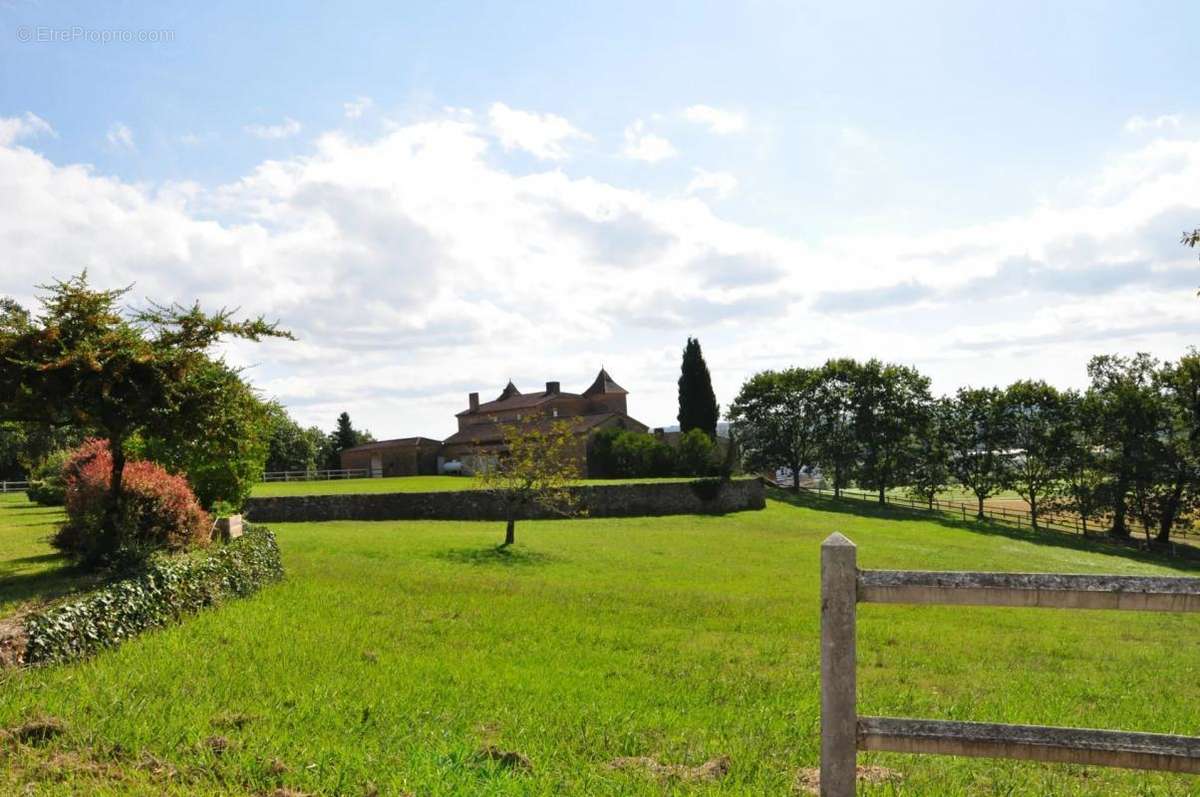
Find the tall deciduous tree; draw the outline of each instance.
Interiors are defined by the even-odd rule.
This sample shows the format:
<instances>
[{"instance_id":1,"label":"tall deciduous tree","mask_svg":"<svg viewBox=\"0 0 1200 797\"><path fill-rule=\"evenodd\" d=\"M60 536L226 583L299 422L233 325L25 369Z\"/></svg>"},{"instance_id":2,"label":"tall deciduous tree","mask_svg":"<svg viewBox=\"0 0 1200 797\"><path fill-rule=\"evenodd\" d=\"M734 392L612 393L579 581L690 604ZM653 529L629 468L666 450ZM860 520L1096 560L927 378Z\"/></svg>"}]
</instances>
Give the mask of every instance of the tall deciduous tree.
<instances>
[{"instance_id":1,"label":"tall deciduous tree","mask_svg":"<svg viewBox=\"0 0 1200 797\"><path fill-rule=\"evenodd\" d=\"M118 304L129 290L94 290L84 274L43 287L42 314L23 324L0 324L0 418L73 426L107 439L112 455L110 490L98 550L112 552L122 545L118 522L127 444L137 435L170 438L189 425L188 413L214 411L207 402L194 402L196 394L207 394L207 387L198 384L213 363L207 351L222 338L233 337L255 340L289 335L261 318L237 322L227 310L207 315L197 304L190 307L154 305L146 311L123 312Z\"/></svg>"},{"instance_id":2,"label":"tall deciduous tree","mask_svg":"<svg viewBox=\"0 0 1200 797\"><path fill-rule=\"evenodd\" d=\"M1065 427L1063 435L1060 467L1062 479L1050 500L1051 507L1079 516L1083 534L1087 535L1089 521L1098 520L1106 510L1105 489L1106 475L1103 467L1099 433L1100 411L1095 395L1069 391L1063 394Z\"/></svg>"},{"instance_id":3,"label":"tall deciduous tree","mask_svg":"<svg viewBox=\"0 0 1200 797\"><path fill-rule=\"evenodd\" d=\"M488 451L479 451L474 461L487 464L479 469L478 474L482 488L492 491L502 499L506 512L506 529L504 547L515 543L515 522L527 508L536 506L563 516L575 515L577 506L569 485L580 477L580 464L576 455L576 439L569 422L561 420L548 423L543 419L528 417L521 421L500 425L506 450L498 455Z\"/></svg>"},{"instance_id":4,"label":"tall deciduous tree","mask_svg":"<svg viewBox=\"0 0 1200 797\"><path fill-rule=\"evenodd\" d=\"M1007 419L1009 447L1013 453L1009 461L1012 485L1030 506L1031 526L1037 530L1039 513L1045 498L1053 492L1063 475L1063 461L1069 430L1069 407L1062 393L1043 381L1018 381L1007 387L1003 397Z\"/></svg>"},{"instance_id":5,"label":"tall deciduous tree","mask_svg":"<svg viewBox=\"0 0 1200 797\"><path fill-rule=\"evenodd\" d=\"M1157 432L1150 444L1152 477L1140 482L1135 492L1135 506L1148 535L1153 529L1157 542L1168 543L1173 528L1183 518L1191 514L1196 505L1200 483L1200 353L1193 349L1178 362L1165 364L1155 377L1161 400Z\"/></svg>"},{"instance_id":6,"label":"tall deciduous tree","mask_svg":"<svg viewBox=\"0 0 1200 797\"><path fill-rule=\"evenodd\" d=\"M923 422L915 431L913 446L913 461L908 493L923 500L931 510L937 495L948 486L951 478L949 455L950 447L950 427L952 416L951 401L943 398L932 402L923 418Z\"/></svg>"},{"instance_id":7,"label":"tall deciduous tree","mask_svg":"<svg viewBox=\"0 0 1200 797\"><path fill-rule=\"evenodd\" d=\"M678 397L679 405L678 418L681 432L685 433L693 429L700 429L711 437L715 437L719 415L719 409L712 386L710 372L704 359L698 339L689 337L683 352L680 377L678 381Z\"/></svg>"},{"instance_id":8,"label":"tall deciduous tree","mask_svg":"<svg viewBox=\"0 0 1200 797\"><path fill-rule=\"evenodd\" d=\"M305 429L291 417L284 406L276 401L271 401L266 404L267 421L269 430L267 458L264 467L266 471L312 471L317 469L318 457L325 435L318 430Z\"/></svg>"},{"instance_id":9,"label":"tall deciduous tree","mask_svg":"<svg viewBox=\"0 0 1200 797\"><path fill-rule=\"evenodd\" d=\"M877 490L879 503L885 503L887 489L904 484L909 478L913 460L913 438L916 430L922 426L931 401L928 379L911 367L883 363L873 358L859 368L853 387L853 398L855 438L859 449L858 481L864 488Z\"/></svg>"},{"instance_id":10,"label":"tall deciduous tree","mask_svg":"<svg viewBox=\"0 0 1200 797\"><path fill-rule=\"evenodd\" d=\"M1161 419L1160 396L1155 382L1158 362L1148 354L1140 353L1130 358L1113 355L1103 355L1092 358L1088 365L1091 387L1098 411L1097 442L1102 453L1102 462L1107 472L1105 491L1112 517L1111 535L1121 539L1131 536L1128 523L1131 496L1145 495L1145 486L1156 478L1156 437Z\"/></svg>"},{"instance_id":11,"label":"tall deciduous tree","mask_svg":"<svg viewBox=\"0 0 1200 797\"><path fill-rule=\"evenodd\" d=\"M818 423L817 435L818 441L817 460L824 478L830 482L837 497L850 483L857 469L859 453L855 435L854 399L856 382L861 366L851 358L828 360L820 370L815 400Z\"/></svg>"},{"instance_id":12,"label":"tall deciduous tree","mask_svg":"<svg viewBox=\"0 0 1200 797\"><path fill-rule=\"evenodd\" d=\"M773 469L787 466L793 473L792 490L799 491L799 475L802 467L816 465L819 450L821 417L817 400L821 377L819 369L791 368L783 371L765 371L752 376L742 387L730 410L730 416L747 460L751 467Z\"/></svg>"},{"instance_id":13,"label":"tall deciduous tree","mask_svg":"<svg viewBox=\"0 0 1200 797\"><path fill-rule=\"evenodd\" d=\"M227 510L238 511L249 496L253 486L261 480L269 448L270 426L267 406L241 378L238 372L219 361L211 361L206 365L197 365L187 394L172 412L175 419L170 434L149 431L132 442L131 453L135 458L153 460L173 472L185 475L202 506L212 510L223 504Z\"/></svg>"},{"instance_id":14,"label":"tall deciduous tree","mask_svg":"<svg viewBox=\"0 0 1200 797\"><path fill-rule=\"evenodd\" d=\"M1008 448L1011 434L1002 390L994 388L963 388L958 390L951 406L949 435L951 471L959 483L971 490L977 499L977 518L984 519L984 500L1009 484L1011 457Z\"/></svg>"}]
</instances>

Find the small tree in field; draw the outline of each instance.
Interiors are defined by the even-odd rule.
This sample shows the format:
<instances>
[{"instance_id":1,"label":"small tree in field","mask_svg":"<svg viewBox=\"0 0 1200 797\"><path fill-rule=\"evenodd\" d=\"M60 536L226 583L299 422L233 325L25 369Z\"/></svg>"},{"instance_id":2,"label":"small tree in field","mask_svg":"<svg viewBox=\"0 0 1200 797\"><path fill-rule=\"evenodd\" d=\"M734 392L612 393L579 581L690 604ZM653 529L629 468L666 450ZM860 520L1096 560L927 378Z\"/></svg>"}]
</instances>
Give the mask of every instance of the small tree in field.
<instances>
[{"instance_id":1,"label":"small tree in field","mask_svg":"<svg viewBox=\"0 0 1200 797\"><path fill-rule=\"evenodd\" d=\"M490 463L480 468L479 478L482 486L500 496L505 505L506 527L504 547L515 543L515 524L518 517L529 508L536 506L564 516L577 514L576 500L569 488L571 483L580 478L580 465L577 455L577 441L568 422L531 418L511 424L500 424L507 451L492 460L488 452L480 451L476 456L477 461Z\"/></svg>"},{"instance_id":2,"label":"small tree in field","mask_svg":"<svg viewBox=\"0 0 1200 797\"><path fill-rule=\"evenodd\" d=\"M74 427L107 441L111 457L109 492L96 551L99 559L120 549L123 541L119 520L123 477L129 445L135 437L175 439L181 429L203 427L202 420L223 412L222 397L208 390L213 361L207 352L223 337L254 339L291 336L263 320L235 321L227 310L207 315L196 304L190 307L153 305L148 311L124 312L118 304L129 290L93 290L84 274L44 287L43 312L35 319L0 322L0 418Z\"/></svg>"}]
</instances>

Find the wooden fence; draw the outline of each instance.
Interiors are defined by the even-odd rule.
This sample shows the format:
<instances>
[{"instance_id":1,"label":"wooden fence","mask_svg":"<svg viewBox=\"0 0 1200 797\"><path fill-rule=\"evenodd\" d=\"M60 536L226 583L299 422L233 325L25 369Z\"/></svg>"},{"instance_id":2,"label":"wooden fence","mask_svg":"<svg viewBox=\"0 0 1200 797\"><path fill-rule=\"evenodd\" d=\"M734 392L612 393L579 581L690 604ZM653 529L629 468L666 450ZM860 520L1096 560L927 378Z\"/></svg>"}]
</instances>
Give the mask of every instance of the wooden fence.
<instances>
[{"instance_id":1,"label":"wooden fence","mask_svg":"<svg viewBox=\"0 0 1200 797\"><path fill-rule=\"evenodd\" d=\"M1200 578L857 570L855 544L836 532L821 545L821 728L820 797L854 797L857 750L1020 759L1192 773L1200 773L1200 737L1116 731L882 717L858 716L856 701L856 607L858 603L941 604L1183 612L1200 611Z\"/></svg>"},{"instance_id":2,"label":"wooden fence","mask_svg":"<svg viewBox=\"0 0 1200 797\"><path fill-rule=\"evenodd\" d=\"M885 493L885 504L902 506L921 511L938 511L960 516L964 520L977 517L978 505L963 502L935 499L931 507L927 502L905 496L889 495ZM1038 512L1038 529L1082 534L1084 530L1082 521L1078 516L1049 510ZM1018 528L1027 527L1032 528L1032 514L1028 511L988 505L985 500L983 512L985 518L1015 524ZM840 492L840 497L878 503L878 493L844 488ZM823 497L834 497L834 491L827 488L806 486L801 484L800 489ZM1185 537L1196 533L1180 527L1172 530L1173 536ZM1088 532L1099 533L1105 527L1102 522L1088 524Z\"/></svg>"}]
</instances>

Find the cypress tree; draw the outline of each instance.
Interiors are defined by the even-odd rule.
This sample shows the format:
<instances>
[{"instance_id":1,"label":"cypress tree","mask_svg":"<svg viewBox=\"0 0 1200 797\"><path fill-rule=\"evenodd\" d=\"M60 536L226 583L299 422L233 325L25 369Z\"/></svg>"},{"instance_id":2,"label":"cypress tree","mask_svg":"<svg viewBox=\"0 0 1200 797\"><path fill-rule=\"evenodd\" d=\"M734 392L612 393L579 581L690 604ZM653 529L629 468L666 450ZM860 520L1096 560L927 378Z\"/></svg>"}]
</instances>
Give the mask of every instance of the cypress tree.
<instances>
[{"instance_id":1,"label":"cypress tree","mask_svg":"<svg viewBox=\"0 0 1200 797\"><path fill-rule=\"evenodd\" d=\"M693 429L699 429L715 439L719 409L712 386L710 374L697 339L689 337L683 353L680 377L678 383L679 409L678 418L681 432L685 433Z\"/></svg>"},{"instance_id":2,"label":"cypress tree","mask_svg":"<svg viewBox=\"0 0 1200 797\"><path fill-rule=\"evenodd\" d=\"M325 468L330 469L341 469L341 461L340 454L345 449L352 448L363 442L361 433L353 428L348 412L343 412L338 416L336 429L329 436L329 445L326 454Z\"/></svg>"}]
</instances>

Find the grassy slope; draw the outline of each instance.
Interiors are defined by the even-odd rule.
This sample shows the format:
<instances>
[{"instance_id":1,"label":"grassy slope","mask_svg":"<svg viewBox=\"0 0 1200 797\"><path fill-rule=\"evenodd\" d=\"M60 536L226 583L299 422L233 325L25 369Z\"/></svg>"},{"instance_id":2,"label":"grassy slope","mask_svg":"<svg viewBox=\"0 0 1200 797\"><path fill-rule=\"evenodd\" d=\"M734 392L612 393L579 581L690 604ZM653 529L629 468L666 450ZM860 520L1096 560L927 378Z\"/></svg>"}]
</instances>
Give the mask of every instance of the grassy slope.
<instances>
[{"instance_id":1,"label":"grassy slope","mask_svg":"<svg viewBox=\"0 0 1200 797\"><path fill-rule=\"evenodd\" d=\"M0 765L0 794L33 780L49 794L265 794L280 784L314 793L359 795L371 781L385 794L789 794L796 769L817 763L818 544L831 530L843 531L859 544L861 566L1139 573L1172 572L1160 566L1071 546L1037 544L1010 532L978 533L925 519L876 518L855 504L851 515L771 502L767 510L730 516L520 523L517 547L497 554L498 524L389 522L279 525L289 581L81 664L9 675L0 684L0 728L43 711L66 719L72 731L45 751L24 750ZM863 606L859 614L861 712L866 713L1123 728L1200 734L1200 617L1007 609ZM1200 788L1196 778L1008 762L874 755L863 759L902 771L905 782L864 793L919 795L1186 795ZM603 766L615 756L648 755L694 764L725 753L734 768L719 784L666 786ZM520 775L473 763L471 753L486 742L522 752L533 761L533 773ZM223 757L210 753L202 742L217 733L233 742ZM156 775L144 752L172 765L175 779ZM115 769L122 781L82 765L94 759ZM241 729L221 724L233 712L250 718ZM273 757L288 765L279 777L267 771Z\"/></svg>"},{"instance_id":2,"label":"grassy slope","mask_svg":"<svg viewBox=\"0 0 1200 797\"><path fill-rule=\"evenodd\" d=\"M253 490L253 497L263 497L297 495L316 495L354 493L358 494L400 492L437 492L476 489L480 486L474 478L460 476L415 476L407 477L369 478L299 482L280 482L258 483ZM622 480L588 479L580 480L579 484L654 483L680 481L689 481L689 478L653 478Z\"/></svg>"}]
</instances>

